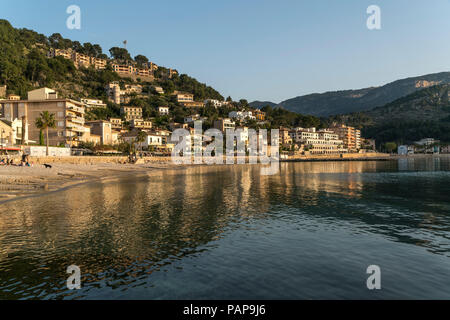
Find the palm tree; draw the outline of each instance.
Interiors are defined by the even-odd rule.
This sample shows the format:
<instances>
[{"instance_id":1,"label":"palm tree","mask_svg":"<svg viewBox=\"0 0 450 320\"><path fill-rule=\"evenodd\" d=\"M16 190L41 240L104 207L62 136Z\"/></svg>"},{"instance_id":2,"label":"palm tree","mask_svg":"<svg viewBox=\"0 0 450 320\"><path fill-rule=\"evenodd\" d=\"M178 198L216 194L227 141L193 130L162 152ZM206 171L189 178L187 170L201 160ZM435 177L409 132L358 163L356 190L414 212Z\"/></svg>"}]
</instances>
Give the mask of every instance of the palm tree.
<instances>
[{"instance_id":1,"label":"palm tree","mask_svg":"<svg viewBox=\"0 0 450 320\"><path fill-rule=\"evenodd\" d=\"M35 124L38 129L42 130L46 130L46 154L48 157L49 153L49 146L48 129L50 128L54 128L56 127L55 114L51 114L47 111L44 111L40 113L40 117L36 119Z\"/></svg>"},{"instance_id":2,"label":"palm tree","mask_svg":"<svg viewBox=\"0 0 450 320\"><path fill-rule=\"evenodd\" d=\"M146 140L147 135L144 131L140 131L137 133L136 140L135 138L136 143L142 143ZM141 145L141 152L143 148L142 145L142 144Z\"/></svg>"}]
</instances>

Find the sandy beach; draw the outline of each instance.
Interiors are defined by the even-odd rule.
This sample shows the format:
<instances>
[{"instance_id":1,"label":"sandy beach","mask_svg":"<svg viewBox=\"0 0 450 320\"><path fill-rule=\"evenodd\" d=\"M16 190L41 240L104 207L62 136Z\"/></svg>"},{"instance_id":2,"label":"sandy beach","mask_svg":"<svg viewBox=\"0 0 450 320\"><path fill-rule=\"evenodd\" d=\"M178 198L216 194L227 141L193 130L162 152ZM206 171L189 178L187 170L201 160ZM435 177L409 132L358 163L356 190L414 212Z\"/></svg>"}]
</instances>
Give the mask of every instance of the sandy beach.
<instances>
[{"instance_id":1,"label":"sandy beach","mask_svg":"<svg viewBox=\"0 0 450 320\"><path fill-rule=\"evenodd\" d=\"M52 163L52 168L45 168L44 165L36 164L31 167L9 166L0 166L0 202L24 196L57 190L78 184L103 179L108 179L122 176L131 173L147 172L151 170L163 169L175 166L170 163L121 164L112 163L79 164L61 163Z\"/></svg>"}]
</instances>

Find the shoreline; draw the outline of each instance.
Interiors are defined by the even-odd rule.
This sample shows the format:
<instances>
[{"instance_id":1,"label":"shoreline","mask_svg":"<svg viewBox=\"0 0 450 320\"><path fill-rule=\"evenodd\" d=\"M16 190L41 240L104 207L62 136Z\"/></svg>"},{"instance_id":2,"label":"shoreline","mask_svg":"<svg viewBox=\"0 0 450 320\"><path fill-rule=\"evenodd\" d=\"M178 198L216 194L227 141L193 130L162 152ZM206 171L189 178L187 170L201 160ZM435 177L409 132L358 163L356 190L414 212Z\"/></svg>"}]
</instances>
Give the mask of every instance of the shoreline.
<instances>
[{"instance_id":1,"label":"shoreline","mask_svg":"<svg viewBox=\"0 0 450 320\"><path fill-rule=\"evenodd\" d=\"M114 180L130 174L137 175L142 174L147 176L149 172L170 169L183 169L192 166L212 166L207 164L176 164L171 162L169 158L156 158L144 159L140 164L122 164L120 159L109 157L99 157L95 159L89 157L56 158L38 159L32 167L7 166L0 166L0 204L5 202L33 196L37 196L97 181ZM364 157L334 157L326 156L316 157L312 156L292 159L281 159L280 162L330 162L353 161L396 161L400 159L432 158L445 157L450 157L450 154L435 155L431 154L418 154L405 156L395 155ZM46 169L42 163L51 163L52 169ZM213 164L221 166L227 164Z\"/></svg>"}]
</instances>

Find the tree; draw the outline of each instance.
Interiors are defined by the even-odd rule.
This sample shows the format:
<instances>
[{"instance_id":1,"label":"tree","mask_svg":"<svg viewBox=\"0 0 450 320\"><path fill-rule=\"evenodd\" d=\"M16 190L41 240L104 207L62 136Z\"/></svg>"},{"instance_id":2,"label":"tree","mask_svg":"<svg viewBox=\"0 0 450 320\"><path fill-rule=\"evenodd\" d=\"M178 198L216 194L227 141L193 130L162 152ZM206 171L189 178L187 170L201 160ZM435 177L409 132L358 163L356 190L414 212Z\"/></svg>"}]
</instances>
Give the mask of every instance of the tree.
<instances>
[{"instance_id":1,"label":"tree","mask_svg":"<svg viewBox=\"0 0 450 320\"><path fill-rule=\"evenodd\" d=\"M132 60L130 55L127 49L118 47L112 47L109 51L112 57L115 59L119 60L128 61Z\"/></svg>"},{"instance_id":2,"label":"tree","mask_svg":"<svg viewBox=\"0 0 450 320\"><path fill-rule=\"evenodd\" d=\"M389 152L390 153L392 153L396 148L397 150L397 144L394 142L389 142L385 143L385 150Z\"/></svg>"},{"instance_id":3,"label":"tree","mask_svg":"<svg viewBox=\"0 0 450 320\"><path fill-rule=\"evenodd\" d=\"M49 148L48 129L50 128L54 128L56 127L55 114L51 114L47 111L44 111L40 113L40 117L36 119L35 124L38 129L42 130L46 130L46 154L48 157L49 153L48 148Z\"/></svg>"},{"instance_id":4,"label":"tree","mask_svg":"<svg viewBox=\"0 0 450 320\"><path fill-rule=\"evenodd\" d=\"M141 144L141 152L143 148L142 144L145 140L147 136L147 134L143 131L139 131L137 134L136 139L135 137L135 142Z\"/></svg>"},{"instance_id":5,"label":"tree","mask_svg":"<svg viewBox=\"0 0 450 320\"><path fill-rule=\"evenodd\" d=\"M39 133L39 144L40 146L44 146L44 139L43 130L41 129Z\"/></svg>"},{"instance_id":6,"label":"tree","mask_svg":"<svg viewBox=\"0 0 450 320\"><path fill-rule=\"evenodd\" d=\"M134 59L138 64L139 65L141 66L148 63L149 61L147 57L143 55L136 55Z\"/></svg>"},{"instance_id":7,"label":"tree","mask_svg":"<svg viewBox=\"0 0 450 320\"><path fill-rule=\"evenodd\" d=\"M232 102L233 101L231 97L232 96L228 96L226 99L227 102Z\"/></svg>"},{"instance_id":8,"label":"tree","mask_svg":"<svg viewBox=\"0 0 450 320\"><path fill-rule=\"evenodd\" d=\"M240 99L239 103L240 105L240 107L244 108L248 106L248 101L245 99Z\"/></svg>"}]
</instances>

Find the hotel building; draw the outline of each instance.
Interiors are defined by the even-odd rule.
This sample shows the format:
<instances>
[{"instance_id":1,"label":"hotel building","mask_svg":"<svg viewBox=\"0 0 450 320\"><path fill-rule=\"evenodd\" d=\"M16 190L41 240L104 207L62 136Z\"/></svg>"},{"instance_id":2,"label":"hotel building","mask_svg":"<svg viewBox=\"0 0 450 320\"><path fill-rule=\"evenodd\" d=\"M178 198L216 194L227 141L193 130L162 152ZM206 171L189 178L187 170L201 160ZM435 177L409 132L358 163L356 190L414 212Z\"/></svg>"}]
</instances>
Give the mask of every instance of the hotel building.
<instances>
[{"instance_id":1,"label":"hotel building","mask_svg":"<svg viewBox=\"0 0 450 320\"><path fill-rule=\"evenodd\" d=\"M26 133L30 142L38 142L40 135L40 129L36 127L35 123L37 119L44 110L55 115L56 128L49 128L49 144L54 146L59 145L77 145L79 141L83 141L82 136L85 131L84 124L84 117L85 109L83 103L69 99L60 99L54 90L47 88L42 88L28 92L28 100L4 100L0 101L0 112L5 119L9 121L25 118Z\"/></svg>"}]
</instances>

